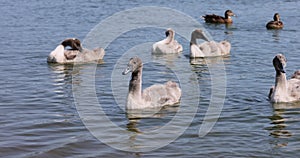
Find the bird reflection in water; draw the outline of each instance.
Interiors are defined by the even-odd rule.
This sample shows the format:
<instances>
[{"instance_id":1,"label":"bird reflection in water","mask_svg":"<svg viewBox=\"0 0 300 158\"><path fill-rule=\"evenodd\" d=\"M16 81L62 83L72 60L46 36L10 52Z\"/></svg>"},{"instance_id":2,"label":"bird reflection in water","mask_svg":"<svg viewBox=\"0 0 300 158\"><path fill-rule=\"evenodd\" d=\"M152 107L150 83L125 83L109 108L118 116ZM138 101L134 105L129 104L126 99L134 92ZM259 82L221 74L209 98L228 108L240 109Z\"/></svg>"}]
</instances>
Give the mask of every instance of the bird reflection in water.
<instances>
[{"instance_id":1,"label":"bird reflection in water","mask_svg":"<svg viewBox=\"0 0 300 158\"><path fill-rule=\"evenodd\" d=\"M290 131L291 124L293 124L294 111L300 108L300 103L276 103L278 104L273 104L274 112L274 114L268 118L271 120L271 127L266 128L270 133L270 134L273 138L270 144L273 144L275 148L288 146L289 140L290 138L294 136L295 133L292 132L292 128Z\"/></svg>"},{"instance_id":2,"label":"bird reflection in water","mask_svg":"<svg viewBox=\"0 0 300 158\"><path fill-rule=\"evenodd\" d=\"M161 108L138 109L131 110L127 109L126 114L126 116L129 122L127 125L127 130L135 133L142 134L144 130L145 131L156 129L161 127L168 123L168 120L172 119L172 116L174 116L178 110L179 106L173 105L171 106L165 106ZM157 124L152 124L152 119L160 119L163 121L159 121L161 123ZM157 123L158 121L153 121Z\"/></svg>"}]
</instances>

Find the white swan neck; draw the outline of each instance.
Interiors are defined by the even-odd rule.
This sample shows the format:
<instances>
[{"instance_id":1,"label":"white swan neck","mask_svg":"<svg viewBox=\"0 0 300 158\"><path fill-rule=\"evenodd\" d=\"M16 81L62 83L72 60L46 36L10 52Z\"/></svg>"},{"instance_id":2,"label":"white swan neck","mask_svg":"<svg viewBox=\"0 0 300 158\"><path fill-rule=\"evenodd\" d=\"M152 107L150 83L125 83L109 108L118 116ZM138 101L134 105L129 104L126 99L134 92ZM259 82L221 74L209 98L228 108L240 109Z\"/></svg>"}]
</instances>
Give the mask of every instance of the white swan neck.
<instances>
[{"instance_id":1,"label":"white swan neck","mask_svg":"<svg viewBox=\"0 0 300 158\"><path fill-rule=\"evenodd\" d=\"M288 84L286 79L286 75L285 73L277 72L276 71L275 87L275 93L279 93L284 95L288 95Z\"/></svg>"},{"instance_id":2,"label":"white swan neck","mask_svg":"<svg viewBox=\"0 0 300 158\"><path fill-rule=\"evenodd\" d=\"M277 72L276 73L276 81L275 86L278 86L276 85L281 86L287 87L285 86L287 86L287 82L285 73Z\"/></svg>"},{"instance_id":3,"label":"white swan neck","mask_svg":"<svg viewBox=\"0 0 300 158\"><path fill-rule=\"evenodd\" d=\"M167 35L166 42L167 44L172 43L170 42L174 41L174 33L172 31L169 35L168 37Z\"/></svg>"}]
</instances>

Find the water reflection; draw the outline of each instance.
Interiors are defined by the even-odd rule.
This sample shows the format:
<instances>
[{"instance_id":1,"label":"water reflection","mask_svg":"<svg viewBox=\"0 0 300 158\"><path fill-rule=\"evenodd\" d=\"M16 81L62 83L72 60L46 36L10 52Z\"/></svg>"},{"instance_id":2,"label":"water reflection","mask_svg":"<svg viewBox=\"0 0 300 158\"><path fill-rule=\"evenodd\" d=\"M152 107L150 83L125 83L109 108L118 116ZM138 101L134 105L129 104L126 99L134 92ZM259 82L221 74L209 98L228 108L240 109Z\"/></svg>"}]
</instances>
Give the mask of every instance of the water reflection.
<instances>
[{"instance_id":1,"label":"water reflection","mask_svg":"<svg viewBox=\"0 0 300 158\"><path fill-rule=\"evenodd\" d=\"M232 35L233 33L232 29L233 30L236 29L230 22L229 24L225 24L226 31L224 33L228 35Z\"/></svg>"},{"instance_id":2,"label":"water reflection","mask_svg":"<svg viewBox=\"0 0 300 158\"><path fill-rule=\"evenodd\" d=\"M191 58L190 60L190 64L195 65L200 65L204 66L209 64L213 64L211 65L216 64L214 65L219 64L224 62L221 61L224 61L229 60L230 56L226 56L222 57L217 57L201 58Z\"/></svg>"},{"instance_id":3,"label":"water reflection","mask_svg":"<svg viewBox=\"0 0 300 158\"><path fill-rule=\"evenodd\" d=\"M92 64L84 64L76 65L76 67L75 68L73 64L48 64L49 69L52 71L53 75L50 76L51 80L52 78L53 83L52 83L55 88L54 91L58 96L62 97L69 96L67 97L72 97L72 84L77 84L77 85L82 83L82 80L86 80L88 78L82 77L83 72L84 74L83 70L92 66Z\"/></svg>"},{"instance_id":4,"label":"water reflection","mask_svg":"<svg viewBox=\"0 0 300 158\"><path fill-rule=\"evenodd\" d=\"M288 125L286 123L287 119L282 116L284 114L285 110L275 110L273 115L269 118L272 122L271 123L273 126L269 128L270 132L270 135L276 138L284 138L291 137L292 135L292 133L290 131L286 130L286 128Z\"/></svg>"},{"instance_id":5,"label":"water reflection","mask_svg":"<svg viewBox=\"0 0 300 158\"><path fill-rule=\"evenodd\" d=\"M220 24L222 23L207 23L203 24L206 25L208 27L212 27L220 29L223 29L225 26L225 29L232 29L234 25L231 24L233 23Z\"/></svg>"},{"instance_id":6,"label":"water reflection","mask_svg":"<svg viewBox=\"0 0 300 158\"><path fill-rule=\"evenodd\" d=\"M163 115L164 114L160 113L161 108L147 108L145 109L127 109L126 111L126 115L128 119L132 119L149 118L159 118L163 116Z\"/></svg>"},{"instance_id":7,"label":"water reflection","mask_svg":"<svg viewBox=\"0 0 300 158\"><path fill-rule=\"evenodd\" d=\"M56 64L50 64L48 65L49 69L53 72L53 75L51 77L53 81L53 85L57 88L54 91L55 93L63 95L68 94L69 94L69 92L65 93L66 88L67 89L72 89L69 87L70 88L65 87L68 85L70 86L72 82L72 75L73 65L67 64L68 65Z\"/></svg>"},{"instance_id":8,"label":"water reflection","mask_svg":"<svg viewBox=\"0 0 300 158\"><path fill-rule=\"evenodd\" d=\"M129 123L127 125L127 130L135 133L142 133L137 127L137 125L139 121L139 119L129 119Z\"/></svg>"},{"instance_id":9,"label":"water reflection","mask_svg":"<svg viewBox=\"0 0 300 158\"><path fill-rule=\"evenodd\" d=\"M280 34L282 30L267 30L272 33L272 38L273 38L275 42L279 42L280 40Z\"/></svg>"},{"instance_id":10,"label":"water reflection","mask_svg":"<svg viewBox=\"0 0 300 158\"><path fill-rule=\"evenodd\" d=\"M280 30L273 30L273 35L272 36L275 41L280 41Z\"/></svg>"},{"instance_id":11,"label":"water reflection","mask_svg":"<svg viewBox=\"0 0 300 158\"><path fill-rule=\"evenodd\" d=\"M49 69L55 74L59 75L60 79L62 77L69 77L71 74L73 67L73 65L69 64L61 65L63 64L48 64Z\"/></svg>"},{"instance_id":12,"label":"water reflection","mask_svg":"<svg viewBox=\"0 0 300 158\"><path fill-rule=\"evenodd\" d=\"M174 63L175 65L178 58L180 58L181 54L182 53L176 53L174 54L152 54L152 58L157 61L163 61L167 62L165 64L169 67L174 67Z\"/></svg>"},{"instance_id":13,"label":"water reflection","mask_svg":"<svg viewBox=\"0 0 300 158\"><path fill-rule=\"evenodd\" d=\"M289 141L289 139L293 137L296 133L290 128L294 122L296 120L293 118L298 116L295 116L295 112L299 111L300 105L300 103L277 103L272 105L274 109L274 111L273 115L268 118L271 120L271 126L267 128L266 129L270 132L270 136L271 136L276 140L272 140L270 144L273 144L275 148L276 147L284 147L288 145Z\"/></svg>"},{"instance_id":14,"label":"water reflection","mask_svg":"<svg viewBox=\"0 0 300 158\"><path fill-rule=\"evenodd\" d=\"M128 137L128 145L129 145L131 149L136 149L136 151L139 150L140 146L141 146L140 141L146 141L145 136L146 138L148 134L160 129L169 123L179 109L179 105L173 106L175 105L171 106L167 106L160 108L162 109L155 108L157 109L151 108L153 109L142 109L128 110L127 109L126 114L128 121L127 125L126 126L128 132L129 130ZM162 135L166 140L170 135L167 136L163 134ZM156 132L153 133L157 134Z\"/></svg>"},{"instance_id":15,"label":"water reflection","mask_svg":"<svg viewBox=\"0 0 300 158\"><path fill-rule=\"evenodd\" d=\"M280 110L278 111L283 110L289 110L289 109L291 110L300 108L300 102L296 102L292 103L277 103L272 105L275 110Z\"/></svg>"},{"instance_id":16,"label":"water reflection","mask_svg":"<svg viewBox=\"0 0 300 158\"><path fill-rule=\"evenodd\" d=\"M139 133L143 133L143 132L139 127L143 128L143 124L148 121L151 119L166 119L166 120L173 114L175 115L179 108L179 104L176 104L176 105L161 107L163 108L157 108L139 109L133 109L131 110L127 109L126 114L126 116L129 122L127 125L127 130L132 132ZM163 126L164 124L164 123L159 125L155 124L154 126L159 127ZM144 123L140 123L143 122L145 122ZM165 121L160 121L163 122Z\"/></svg>"},{"instance_id":17,"label":"water reflection","mask_svg":"<svg viewBox=\"0 0 300 158\"><path fill-rule=\"evenodd\" d=\"M190 64L191 64L193 69L191 70L193 71L198 75L198 79L211 82L211 75L217 76L222 75L224 75L225 70L224 63L226 66L226 60L229 60L229 56L225 56L227 57L218 57L200 58L191 58L190 60ZM201 86L203 86L202 84ZM211 74L212 73L214 74Z\"/></svg>"},{"instance_id":18,"label":"water reflection","mask_svg":"<svg viewBox=\"0 0 300 158\"><path fill-rule=\"evenodd\" d=\"M53 72L54 75L52 76L54 83L55 86L59 85L72 84L72 76L76 76L76 75L80 74L80 71L85 68L92 67L93 65L93 63L89 64L77 64L75 69L73 69L74 64L56 64L50 63L52 64L48 64L49 69ZM77 81L79 83L81 82L77 80L73 80L73 81L75 85ZM104 62L100 61L96 64L101 64Z\"/></svg>"}]
</instances>

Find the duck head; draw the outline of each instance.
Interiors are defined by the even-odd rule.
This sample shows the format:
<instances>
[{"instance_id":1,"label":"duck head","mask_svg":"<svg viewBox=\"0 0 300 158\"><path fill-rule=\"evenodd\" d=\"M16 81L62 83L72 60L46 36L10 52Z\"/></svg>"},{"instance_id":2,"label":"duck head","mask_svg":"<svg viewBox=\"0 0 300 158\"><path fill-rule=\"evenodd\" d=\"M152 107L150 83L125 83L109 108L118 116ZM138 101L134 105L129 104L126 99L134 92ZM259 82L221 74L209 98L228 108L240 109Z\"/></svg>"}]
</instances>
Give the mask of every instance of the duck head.
<instances>
[{"instance_id":1,"label":"duck head","mask_svg":"<svg viewBox=\"0 0 300 158\"><path fill-rule=\"evenodd\" d=\"M273 65L277 73L278 72L284 73L286 72L285 69L286 63L287 61L284 55L280 54L279 54L275 56L273 60Z\"/></svg>"},{"instance_id":2,"label":"duck head","mask_svg":"<svg viewBox=\"0 0 300 158\"><path fill-rule=\"evenodd\" d=\"M232 16L237 16L230 10L226 10L225 13L225 19L226 17L229 18Z\"/></svg>"},{"instance_id":3,"label":"duck head","mask_svg":"<svg viewBox=\"0 0 300 158\"><path fill-rule=\"evenodd\" d=\"M279 13L275 13L273 19L275 21L280 21L280 17Z\"/></svg>"}]
</instances>

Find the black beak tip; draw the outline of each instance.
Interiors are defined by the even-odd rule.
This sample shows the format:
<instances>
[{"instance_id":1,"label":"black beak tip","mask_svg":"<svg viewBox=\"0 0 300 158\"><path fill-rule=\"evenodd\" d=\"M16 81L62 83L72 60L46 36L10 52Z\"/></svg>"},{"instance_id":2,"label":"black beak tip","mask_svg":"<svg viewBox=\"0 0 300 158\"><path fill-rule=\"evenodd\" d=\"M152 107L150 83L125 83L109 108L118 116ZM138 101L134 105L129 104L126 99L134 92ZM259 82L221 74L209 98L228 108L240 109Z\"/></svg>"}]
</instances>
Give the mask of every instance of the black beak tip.
<instances>
[{"instance_id":1,"label":"black beak tip","mask_svg":"<svg viewBox=\"0 0 300 158\"><path fill-rule=\"evenodd\" d=\"M285 73L287 72L283 69L281 69L280 72Z\"/></svg>"}]
</instances>

